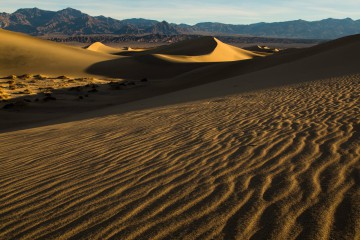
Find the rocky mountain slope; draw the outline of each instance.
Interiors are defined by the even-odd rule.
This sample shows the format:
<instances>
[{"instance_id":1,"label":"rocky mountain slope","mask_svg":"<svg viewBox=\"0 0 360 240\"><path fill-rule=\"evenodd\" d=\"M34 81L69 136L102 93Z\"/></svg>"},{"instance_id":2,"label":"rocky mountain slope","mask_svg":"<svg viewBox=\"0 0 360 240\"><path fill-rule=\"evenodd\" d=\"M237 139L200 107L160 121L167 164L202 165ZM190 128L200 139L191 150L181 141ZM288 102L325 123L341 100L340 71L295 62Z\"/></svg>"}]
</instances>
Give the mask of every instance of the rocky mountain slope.
<instances>
[{"instance_id":1,"label":"rocky mountain slope","mask_svg":"<svg viewBox=\"0 0 360 240\"><path fill-rule=\"evenodd\" d=\"M264 37L297 38L316 39L333 39L348 35L356 34L360 33L360 20L344 19L326 19L319 21L310 22L301 20L273 23L259 23L247 25L236 25L210 22L200 23L192 26L185 24L174 24L164 21L160 22L158 21L139 18L122 20L117 20L112 18L101 16L94 17L75 9L69 8L58 11L48 11L35 8L29 9L20 9L11 14L7 13L0 13L0 28L35 35L55 35L53 34L68 35L101 34L134 35L157 34L166 35L199 34L216 35L214 34L230 35L237 34Z\"/></svg>"}]
</instances>

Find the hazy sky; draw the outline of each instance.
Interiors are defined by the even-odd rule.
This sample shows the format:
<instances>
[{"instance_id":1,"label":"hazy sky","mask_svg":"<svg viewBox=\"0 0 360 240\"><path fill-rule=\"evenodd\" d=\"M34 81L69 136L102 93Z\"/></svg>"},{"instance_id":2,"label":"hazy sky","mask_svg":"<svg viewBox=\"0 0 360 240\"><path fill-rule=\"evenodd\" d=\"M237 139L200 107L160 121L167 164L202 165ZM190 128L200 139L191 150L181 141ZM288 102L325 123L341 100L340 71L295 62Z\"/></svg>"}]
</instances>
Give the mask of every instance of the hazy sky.
<instances>
[{"instance_id":1,"label":"hazy sky","mask_svg":"<svg viewBox=\"0 0 360 240\"><path fill-rule=\"evenodd\" d=\"M75 8L94 16L102 15L120 19L139 17L158 20L164 20L175 23L185 23L192 24L205 21L229 23L244 24L259 22L271 22L300 19L309 20L318 20L326 18L343 18L350 17L354 19L360 19L360 0L243 0L199 0L195 1L191 0L0 0L0 12L13 12L19 8L27 8L36 7L48 10L59 10L68 7Z\"/></svg>"}]
</instances>

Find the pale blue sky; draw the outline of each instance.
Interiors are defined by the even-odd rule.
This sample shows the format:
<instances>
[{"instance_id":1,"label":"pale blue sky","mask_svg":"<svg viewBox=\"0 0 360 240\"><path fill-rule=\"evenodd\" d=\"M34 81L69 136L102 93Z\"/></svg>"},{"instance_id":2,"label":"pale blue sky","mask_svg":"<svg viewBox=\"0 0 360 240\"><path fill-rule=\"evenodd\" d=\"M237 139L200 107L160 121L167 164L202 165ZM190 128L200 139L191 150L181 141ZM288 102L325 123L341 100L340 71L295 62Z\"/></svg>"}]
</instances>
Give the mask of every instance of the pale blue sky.
<instances>
[{"instance_id":1,"label":"pale blue sky","mask_svg":"<svg viewBox=\"0 0 360 240\"><path fill-rule=\"evenodd\" d=\"M326 18L343 18L350 17L354 19L360 19L360 0L271 0L229 0L225 1L219 0L199 0L195 1L191 0L0 0L0 12L13 12L19 8L27 8L36 7L48 10L59 10L68 7L75 8L94 16L102 15L112 17L118 19L122 19L138 17L159 20L164 20L175 23L185 23L192 24L206 21L239 24L246 24L258 22L272 22L301 19L308 20L318 20Z\"/></svg>"}]
</instances>

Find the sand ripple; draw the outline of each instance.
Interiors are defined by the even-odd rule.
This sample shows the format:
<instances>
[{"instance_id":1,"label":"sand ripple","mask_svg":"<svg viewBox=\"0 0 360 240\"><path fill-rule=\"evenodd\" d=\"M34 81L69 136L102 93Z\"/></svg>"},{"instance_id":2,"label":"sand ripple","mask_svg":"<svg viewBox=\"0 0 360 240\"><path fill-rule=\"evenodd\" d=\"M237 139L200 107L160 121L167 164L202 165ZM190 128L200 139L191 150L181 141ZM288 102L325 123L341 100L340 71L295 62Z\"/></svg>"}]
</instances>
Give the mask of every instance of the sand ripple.
<instances>
[{"instance_id":1,"label":"sand ripple","mask_svg":"<svg viewBox=\"0 0 360 240\"><path fill-rule=\"evenodd\" d=\"M215 239L355 239L360 237L360 124L360 76L357 75L226 97L197 102L140 111L9 133L0 134L1 147L0 160L0 239Z\"/></svg>"}]
</instances>

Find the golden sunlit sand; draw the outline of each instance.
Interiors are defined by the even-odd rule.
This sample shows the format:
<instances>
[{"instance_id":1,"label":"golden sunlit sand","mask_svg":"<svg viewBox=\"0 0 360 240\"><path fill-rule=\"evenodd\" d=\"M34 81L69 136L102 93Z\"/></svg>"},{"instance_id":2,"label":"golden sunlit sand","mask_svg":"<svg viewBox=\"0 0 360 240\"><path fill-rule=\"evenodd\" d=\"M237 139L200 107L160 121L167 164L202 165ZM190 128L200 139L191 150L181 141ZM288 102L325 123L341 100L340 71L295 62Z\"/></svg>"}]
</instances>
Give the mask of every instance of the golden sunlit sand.
<instances>
[{"instance_id":1,"label":"golden sunlit sand","mask_svg":"<svg viewBox=\"0 0 360 240\"><path fill-rule=\"evenodd\" d=\"M113 48L105 45L100 42L97 42L90 45L91 46L86 47L86 49L92 51L105 53L110 54L114 54L118 53L122 51L121 49Z\"/></svg>"},{"instance_id":2,"label":"golden sunlit sand","mask_svg":"<svg viewBox=\"0 0 360 240\"><path fill-rule=\"evenodd\" d=\"M353 36L301 51L268 55L247 51L224 44L210 37L153 49L115 51L97 43L98 48L78 49L0 30L1 39L7 39L0 47L0 75L41 74L48 77L40 80L32 75L28 80L16 77L14 85L23 83L35 98L44 92L35 92L42 84L52 88L48 91L58 100L49 102L32 102L22 108L0 109L2 128L0 135L0 239L313 239L360 239L360 83L359 36ZM1 79L1 91L9 97L4 104L28 95L17 96L10 88L10 79ZM80 102L76 94L91 94ZM78 87L83 91L75 94L68 89ZM98 84L97 91L92 91L91 84ZM69 76L69 79L56 78L62 75ZM17 58L24 62L18 65Z\"/></svg>"}]
</instances>

